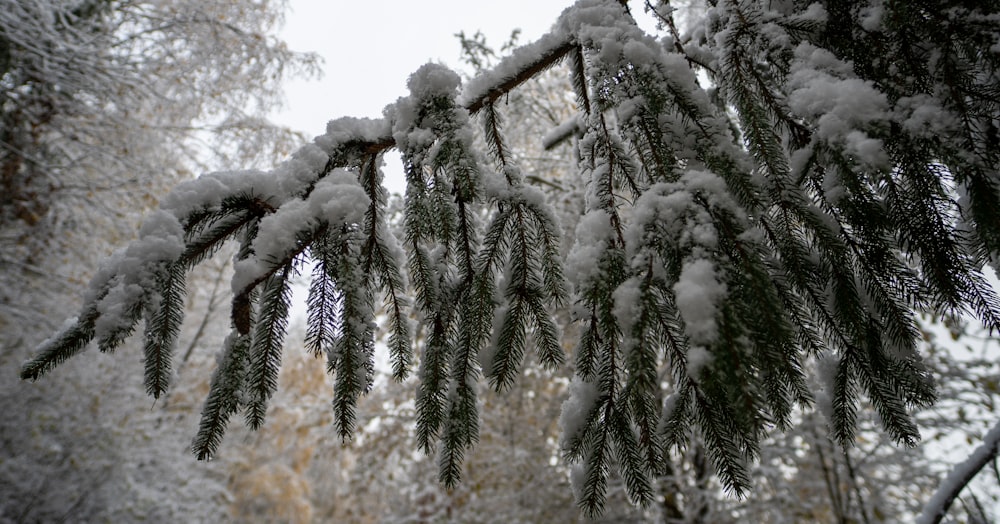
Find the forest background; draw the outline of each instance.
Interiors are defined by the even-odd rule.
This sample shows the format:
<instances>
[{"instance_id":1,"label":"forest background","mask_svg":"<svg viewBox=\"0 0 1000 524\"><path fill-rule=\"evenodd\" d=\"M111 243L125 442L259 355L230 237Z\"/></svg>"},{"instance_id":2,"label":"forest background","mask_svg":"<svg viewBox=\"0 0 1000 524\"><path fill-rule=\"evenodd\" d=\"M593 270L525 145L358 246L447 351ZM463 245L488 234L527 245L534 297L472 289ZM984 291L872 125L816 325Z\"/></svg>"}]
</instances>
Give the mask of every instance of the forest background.
<instances>
[{"instance_id":1,"label":"forest background","mask_svg":"<svg viewBox=\"0 0 1000 524\"><path fill-rule=\"evenodd\" d=\"M328 378L306 352L288 351L267 424L255 434L235 427L213 462L197 463L187 451L223 331L212 327L227 322L229 259L222 254L194 277L172 391L151 405L143 401L139 351L126 347L117 356L75 359L49 379L30 384L8 379L0 382L0 397L8 409L1 429L0 518L12 521L89 520L250 520L264 516L279 521L571 521L583 518L572 497L566 464L561 463L557 419L569 382L569 369L525 370L519 386L501 394L483 395L483 434L466 461L466 479L453 491L435 483L437 464L414 449L412 383L394 384L386 377L359 406L358 435L348 444L340 443L331 427ZM61 123L55 134L68 143L46 154L74 159L74 165L56 164L51 171L78 177L49 202L44 190L27 192L9 182L4 228L3 374L11 378L41 339L77 308L71 300L102 256L131 236L140 215L168 185L197 173L218 168L268 167L337 115L366 116L402 94L405 78L430 56L366 82L349 80L402 47L422 47L398 37L384 56L363 55L362 64L336 64L327 56L326 75L335 87L389 85L391 94L373 96L375 107L360 109L358 94L320 86L321 93L289 92L292 107L305 101L309 123L274 126L266 121L287 75L316 73L317 57L292 53L272 37L286 5L258 3L244 9L220 5L195 8L223 27L180 16L204 37L199 51L234 49L218 61L255 57L245 69L233 71L212 63L177 69L168 53L160 64L118 64L161 77L157 94L189 79L192 68L207 79L187 97L145 98L144 87L133 85L135 106L104 125L92 114L67 112L65 121L43 115L35 124ZM791 431L771 435L754 470L755 491L744 501L727 496L697 444L678 460L680 470L658 480L656 506L643 509L630 505L620 479L612 482L603 520L759 521L896 521L917 514L952 464L977 443L992 423L998 379L991 339L967 323L926 318L925 350L943 379L945 400L920 415L926 443L911 449L897 447L878 430L874 415L863 422L856 447L844 450L827 438L824 421L807 417ZM528 136L543 136L572 117L564 101L572 90L565 73L555 69L511 96L507 102ZM573 170L570 146L545 152L527 140L517 148L521 163L561 181ZM997 500L997 480L987 478L967 491L954 511L971 522L992 517ZM487 41L465 32L464 68L471 76L503 55L504 33ZM181 2L155 3L158 16L176 16L194 8ZM145 2L126 3L141 18L118 22L126 31L149 13ZM295 348L305 329L293 321L288 347ZM326 109L319 100L348 100L346 109ZM110 143L117 151L89 151L95 141ZM447 56L459 56L460 41L442 30L454 49ZM345 25L369 15L340 14ZM290 49L315 50L288 37ZM216 100L218 105L202 108L191 100ZM90 137L73 137L69 129L90 131ZM548 25L563 5L550 16L532 16ZM293 34L320 35L322 31L294 29ZM121 161L109 170L107 154ZM136 172L163 174L136 179ZM244 91L262 78L258 91ZM473 20L462 31L480 27ZM172 114L165 122L150 118Z\"/></svg>"}]
</instances>

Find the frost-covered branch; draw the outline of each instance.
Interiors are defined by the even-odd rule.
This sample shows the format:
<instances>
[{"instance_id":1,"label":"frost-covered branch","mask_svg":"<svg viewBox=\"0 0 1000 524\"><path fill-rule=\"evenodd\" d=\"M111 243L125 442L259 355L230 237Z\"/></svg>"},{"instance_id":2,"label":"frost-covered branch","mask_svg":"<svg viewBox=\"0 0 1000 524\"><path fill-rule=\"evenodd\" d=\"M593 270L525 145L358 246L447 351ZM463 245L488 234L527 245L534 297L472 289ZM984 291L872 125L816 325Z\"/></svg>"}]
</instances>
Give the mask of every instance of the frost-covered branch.
<instances>
[{"instance_id":1,"label":"frost-covered branch","mask_svg":"<svg viewBox=\"0 0 1000 524\"><path fill-rule=\"evenodd\" d=\"M936 524L942 521L947 514L952 503L983 467L995 459L1000 449L1000 422L983 437L983 442L961 463L956 465L942 482L935 493L926 503L921 514L916 522L920 524Z\"/></svg>"}]
</instances>

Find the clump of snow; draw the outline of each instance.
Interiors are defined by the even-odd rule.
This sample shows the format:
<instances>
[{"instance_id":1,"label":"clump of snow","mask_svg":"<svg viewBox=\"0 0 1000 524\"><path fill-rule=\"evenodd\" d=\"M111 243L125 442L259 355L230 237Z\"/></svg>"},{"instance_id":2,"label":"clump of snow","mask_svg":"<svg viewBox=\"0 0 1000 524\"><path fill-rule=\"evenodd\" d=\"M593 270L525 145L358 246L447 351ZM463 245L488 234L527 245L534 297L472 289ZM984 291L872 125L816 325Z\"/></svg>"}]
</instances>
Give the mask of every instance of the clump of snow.
<instances>
[{"instance_id":1,"label":"clump of snow","mask_svg":"<svg viewBox=\"0 0 1000 524\"><path fill-rule=\"evenodd\" d=\"M912 96L899 98L894 107L895 118L907 132L917 135L930 137L945 136L952 136L959 121L958 117L951 111L941 106L940 99L923 93L919 93Z\"/></svg>"},{"instance_id":2,"label":"clump of snow","mask_svg":"<svg viewBox=\"0 0 1000 524\"><path fill-rule=\"evenodd\" d=\"M563 12L554 30L562 33L579 35L580 40L587 40L583 35L590 28L614 27L622 22L625 15L624 8L619 4L598 0L581 0Z\"/></svg>"},{"instance_id":3,"label":"clump of snow","mask_svg":"<svg viewBox=\"0 0 1000 524\"><path fill-rule=\"evenodd\" d=\"M830 204L837 206L846 195L847 197L847 191L843 184L840 174L837 170L830 169L825 171L822 186L824 196Z\"/></svg>"},{"instance_id":4,"label":"clump of snow","mask_svg":"<svg viewBox=\"0 0 1000 524\"><path fill-rule=\"evenodd\" d=\"M586 460L573 465L570 471L570 477L571 487L575 500L585 500L585 495L584 491L587 478L587 469L586 465L587 461Z\"/></svg>"},{"instance_id":5,"label":"clump of snow","mask_svg":"<svg viewBox=\"0 0 1000 524\"><path fill-rule=\"evenodd\" d=\"M821 3L817 2L811 4L803 11L795 15L796 18L805 20L809 20L822 23L827 23L829 16L824 6Z\"/></svg>"},{"instance_id":6,"label":"clump of snow","mask_svg":"<svg viewBox=\"0 0 1000 524\"><path fill-rule=\"evenodd\" d=\"M623 335L622 350L626 360L637 342L632 333L634 326L642 314L642 292L639 279L633 277L620 284L613 294L614 305L613 312Z\"/></svg>"},{"instance_id":7,"label":"clump of snow","mask_svg":"<svg viewBox=\"0 0 1000 524\"><path fill-rule=\"evenodd\" d=\"M742 219L745 215L740 207L735 204L724 181L714 173L698 170L688 170L676 183L658 183L649 188L637 201L633 210L633 221L626 233L626 240L631 250L641 244L648 228L654 228L659 234L663 234L677 245L691 247L697 256L715 250L718 244L718 234L711 215L695 198L708 203L711 208L725 209L734 217Z\"/></svg>"},{"instance_id":8,"label":"clump of snow","mask_svg":"<svg viewBox=\"0 0 1000 524\"><path fill-rule=\"evenodd\" d=\"M596 406L600 395L600 390L595 383L584 380L578 376L574 376L569 385L569 395L562 405L559 421L561 432L561 446L565 449L584 427Z\"/></svg>"},{"instance_id":9,"label":"clump of snow","mask_svg":"<svg viewBox=\"0 0 1000 524\"><path fill-rule=\"evenodd\" d=\"M261 219L256 236L252 244L254 255L236 263L232 284L234 292L238 293L271 270L274 264L285 259L299 248L297 238L298 233L312 230L321 224L329 224L333 229L345 224L359 224L363 222L370 200L354 174L342 169L337 169L319 181L307 200L298 199L287 202L275 212Z\"/></svg>"},{"instance_id":10,"label":"clump of snow","mask_svg":"<svg viewBox=\"0 0 1000 524\"><path fill-rule=\"evenodd\" d=\"M130 312L141 303L144 295L144 290L140 285L117 282L97 304L96 308L99 314L94 326L95 335L98 340L109 334L125 329L132 325Z\"/></svg>"},{"instance_id":11,"label":"clump of snow","mask_svg":"<svg viewBox=\"0 0 1000 524\"><path fill-rule=\"evenodd\" d=\"M684 321L684 328L692 346L709 346L718 338L716 318L720 304L726 295L727 288L716 273L715 266L710 260L704 259L685 260L678 280L673 287L677 307Z\"/></svg>"},{"instance_id":12,"label":"clump of snow","mask_svg":"<svg viewBox=\"0 0 1000 524\"><path fill-rule=\"evenodd\" d=\"M733 200L725 182L721 177L710 171L692 169L685 172L680 181L689 191L698 193L702 197L713 207L723 208L738 217L742 215L741 210Z\"/></svg>"},{"instance_id":13,"label":"clump of snow","mask_svg":"<svg viewBox=\"0 0 1000 524\"><path fill-rule=\"evenodd\" d=\"M400 98L395 105L387 109L387 113L394 122L392 139L402 152L412 154L428 150L433 144L437 137L433 130L418 127L417 122L419 115L419 105L410 98Z\"/></svg>"},{"instance_id":14,"label":"clump of snow","mask_svg":"<svg viewBox=\"0 0 1000 524\"><path fill-rule=\"evenodd\" d=\"M867 31L872 32L879 30L882 24L885 9L882 0L873 0L867 5L862 7L859 11L859 21L862 28Z\"/></svg>"},{"instance_id":15,"label":"clump of snow","mask_svg":"<svg viewBox=\"0 0 1000 524\"><path fill-rule=\"evenodd\" d=\"M814 153L813 147L810 145L805 146L807 147L793 151L789 159L789 166L793 175L801 175L808 167L810 161Z\"/></svg>"},{"instance_id":16,"label":"clump of snow","mask_svg":"<svg viewBox=\"0 0 1000 524\"><path fill-rule=\"evenodd\" d=\"M312 213L317 217L330 224L359 224L363 222L364 215L370 205L370 200L354 174L342 169L337 169L318 183L308 200Z\"/></svg>"},{"instance_id":17,"label":"clump of snow","mask_svg":"<svg viewBox=\"0 0 1000 524\"><path fill-rule=\"evenodd\" d=\"M794 87L788 99L790 107L796 114L817 119L817 133L820 138L833 139L851 130L852 126L865 124L871 121L885 116L888 105L885 94L880 92L868 81L855 78L840 79L826 73L804 68L794 72L789 83Z\"/></svg>"},{"instance_id":18,"label":"clump of snow","mask_svg":"<svg viewBox=\"0 0 1000 524\"><path fill-rule=\"evenodd\" d=\"M581 287L592 280L601 276L601 271L598 263L601 257L614 233L611 224L609 214L602 210L593 210L585 214L577 224L575 236L576 241L565 262L565 275L570 282Z\"/></svg>"},{"instance_id":19,"label":"clump of snow","mask_svg":"<svg viewBox=\"0 0 1000 524\"><path fill-rule=\"evenodd\" d=\"M281 194L286 195L298 194L317 180L324 169L329 158L328 154L321 148L314 144L307 144L295 152L292 157L278 165L271 173L278 180Z\"/></svg>"},{"instance_id":20,"label":"clump of snow","mask_svg":"<svg viewBox=\"0 0 1000 524\"><path fill-rule=\"evenodd\" d=\"M880 140L868 137L865 128L888 118L890 109L887 97L869 81L856 78L850 64L839 60L828 50L818 48L808 43L803 43L796 47L788 83L790 91L787 100L793 113L814 123L817 138L843 147L847 153L856 157L858 161L878 168L888 168L891 164Z\"/></svg>"},{"instance_id":21,"label":"clump of snow","mask_svg":"<svg viewBox=\"0 0 1000 524\"><path fill-rule=\"evenodd\" d=\"M95 335L98 339L132 325L132 312L143 305L155 308L158 299L156 291L158 285L157 276L170 263L181 255L184 249L183 230L176 217L167 211L157 210L147 216L140 230L139 238L108 261L108 270L100 272L94 282L102 287L109 284L110 288L96 305L100 316L95 324ZM90 296L95 297L99 290L91 289Z\"/></svg>"},{"instance_id":22,"label":"clump of snow","mask_svg":"<svg viewBox=\"0 0 1000 524\"><path fill-rule=\"evenodd\" d=\"M706 347L702 346L690 346L687 351L686 356L686 373L691 379L698 380L703 369L712 362L712 355Z\"/></svg>"},{"instance_id":23,"label":"clump of snow","mask_svg":"<svg viewBox=\"0 0 1000 524\"><path fill-rule=\"evenodd\" d=\"M397 148L412 161L418 164L436 161L441 143L439 139L444 138L461 144L468 157L473 157L473 133L469 125L469 116L467 111L455 103L460 79L458 75L443 65L430 63L423 66L408 79L411 96L401 98L384 110L386 117L392 124L392 137ZM459 162L467 161L471 164L469 172L478 173L477 161L472 158L460 158ZM441 104L442 100L447 100L448 104Z\"/></svg>"},{"instance_id":24,"label":"clump of snow","mask_svg":"<svg viewBox=\"0 0 1000 524\"><path fill-rule=\"evenodd\" d=\"M683 225L688 211L693 206L693 195L683 189L683 185L678 183L658 183L649 188L636 202L633 211L633 221L626 233L626 241L630 246L639 245L642 241L647 225L655 225L657 229L665 232L671 237L679 237L683 229Z\"/></svg>"},{"instance_id":25,"label":"clump of snow","mask_svg":"<svg viewBox=\"0 0 1000 524\"><path fill-rule=\"evenodd\" d=\"M658 48L651 47L647 42L640 42L631 40L626 42L622 49L622 53L624 58L637 67L641 67L650 64L655 64L661 55Z\"/></svg>"},{"instance_id":26,"label":"clump of snow","mask_svg":"<svg viewBox=\"0 0 1000 524\"><path fill-rule=\"evenodd\" d=\"M454 98L461 83L461 79L459 75L444 65L432 63L427 63L422 66L408 78L407 86L412 96L418 99L426 99L439 97Z\"/></svg>"},{"instance_id":27,"label":"clump of snow","mask_svg":"<svg viewBox=\"0 0 1000 524\"><path fill-rule=\"evenodd\" d=\"M885 150L883 140L872 138L862 131L856 130L851 130L844 137L844 150L849 154L868 165L882 169L887 169L891 168L892 164L888 154Z\"/></svg>"},{"instance_id":28,"label":"clump of snow","mask_svg":"<svg viewBox=\"0 0 1000 524\"><path fill-rule=\"evenodd\" d=\"M226 171L210 173L180 184L164 199L161 208L170 212L179 218L186 217L201 209L218 208L223 200L234 195L245 194L253 194L276 205L285 199L280 180L270 172L255 170L246 170L242 171Z\"/></svg>"},{"instance_id":29,"label":"clump of snow","mask_svg":"<svg viewBox=\"0 0 1000 524\"><path fill-rule=\"evenodd\" d=\"M386 119L377 119L345 117L328 121L325 134L318 136L314 139L314 144L328 154L331 154L344 144L353 141L378 142L391 135L391 123Z\"/></svg>"},{"instance_id":30,"label":"clump of snow","mask_svg":"<svg viewBox=\"0 0 1000 524\"><path fill-rule=\"evenodd\" d=\"M794 51L794 60L792 64L792 73L806 74L810 71L820 74L830 75L840 78L851 78L855 76L851 64L841 60L829 50L817 47L807 42L802 42Z\"/></svg>"}]
</instances>

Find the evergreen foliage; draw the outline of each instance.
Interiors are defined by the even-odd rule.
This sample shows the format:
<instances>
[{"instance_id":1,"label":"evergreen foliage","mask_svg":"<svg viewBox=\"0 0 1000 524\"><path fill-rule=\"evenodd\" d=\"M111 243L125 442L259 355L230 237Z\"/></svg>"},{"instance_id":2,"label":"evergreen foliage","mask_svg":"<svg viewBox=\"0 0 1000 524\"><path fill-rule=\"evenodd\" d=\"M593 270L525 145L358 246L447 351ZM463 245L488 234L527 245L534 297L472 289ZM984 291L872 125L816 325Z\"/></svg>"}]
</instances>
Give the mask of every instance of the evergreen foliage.
<instances>
[{"instance_id":1,"label":"evergreen foliage","mask_svg":"<svg viewBox=\"0 0 1000 524\"><path fill-rule=\"evenodd\" d=\"M910 446L920 438L910 410L935 402L934 381L917 350L917 312L976 315L990 330L1000 329L1000 304L981 273L1000 253L998 114L1000 110L1000 7L974 2L714 1L682 37L669 2L645 2L671 34L659 41L636 26L626 1L582 0L564 12L549 34L480 74L460 90L459 76L440 65L425 65L409 78L410 95L388 106L382 120L335 119L325 133L272 172L218 172L181 185L148 221L139 239L93 280L81 317L43 345L21 375L34 380L96 339L102 351L113 350L145 316L147 389L155 396L163 392L180 313L184 272L234 236L242 242L233 279L232 333L219 360L194 448L200 459L215 453L230 415L244 409L252 428L261 426L277 378L289 304L289 281L306 259L313 261L306 346L328 358L337 431L345 439L354 431L356 401L372 387L378 301L383 299L394 376L404 378L414 358L410 340L417 337L416 439L420 449L438 452L440 479L449 487L461 481L461 460L479 436L477 384L481 374L497 392L513 388L529 348L541 364L554 367L565 359L555 313L567 305L580 339L574 344L575 376L562 416L564 455L579 466L572 476L579 503L591 516L602 512L611 471L618 470L634 503L646 505L655 497L651 479L668 473L670 455L698 435L724 487L740 497L752 489L749 470L767 433L793 425L795 410L822 401L835 442L850 447L857 435L859 403L869 400L889 437ZM572 123L586 203L567 257L560 253L560 226L539 190L528 184L509 154L499 100L521 83L561 62L570 70L580 115ZM379 158L391 148L402 153L407 184L399 244L389 228ZM817 360L824 374L822 396L810 387L805 369ZM475 141L477 117L485 152Z\"/></svg>"}]
</instances>

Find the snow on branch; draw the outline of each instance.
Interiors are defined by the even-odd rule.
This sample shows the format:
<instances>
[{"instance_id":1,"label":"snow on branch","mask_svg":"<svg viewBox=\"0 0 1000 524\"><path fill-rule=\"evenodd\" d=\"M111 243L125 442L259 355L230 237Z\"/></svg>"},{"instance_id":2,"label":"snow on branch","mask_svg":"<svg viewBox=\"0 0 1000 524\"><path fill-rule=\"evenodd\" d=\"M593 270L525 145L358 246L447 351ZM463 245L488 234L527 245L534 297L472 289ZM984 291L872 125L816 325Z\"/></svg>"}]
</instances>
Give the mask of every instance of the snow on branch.
<instances>
[{"instance_id":1,"label":"snow on branch","mask_svg":"<svg viewBox=\"0 0 1000 524\"><path fill-rule=\"evenodd\" d=\"M961 463L956 465L940 485L938 489L926 503L921 514L917 520L917 524L936 524L942 521L953 501L986 464L995 459L1000 451L1000 421L983 437L983 443L978 447Z\"/></svg>"},{"instance_id":2,"label":"snow on branch","mask_svg":"<svg viewBox=\"0 0 1000 524\"><path fill-rule=\"evenodd\" d=\"M577 46L564 36L553 33L549 33L534 43L519 48L493 68L477 76L466 85L459 101L471 114L477 113L487 104L494 101L524 82L555 65Z\"/></svg>"}]
</instances>

